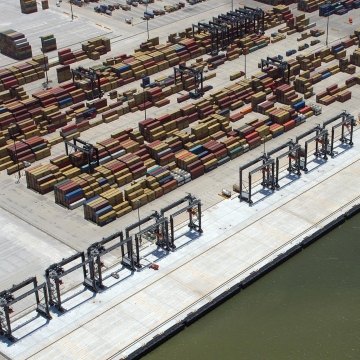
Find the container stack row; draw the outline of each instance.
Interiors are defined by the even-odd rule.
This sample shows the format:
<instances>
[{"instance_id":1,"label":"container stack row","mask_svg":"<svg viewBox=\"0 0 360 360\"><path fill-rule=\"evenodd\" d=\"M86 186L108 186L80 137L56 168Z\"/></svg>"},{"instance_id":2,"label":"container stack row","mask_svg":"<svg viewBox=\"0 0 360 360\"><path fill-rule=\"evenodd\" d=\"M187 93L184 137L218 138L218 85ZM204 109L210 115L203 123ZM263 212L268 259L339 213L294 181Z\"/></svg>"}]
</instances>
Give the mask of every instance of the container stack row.
<instances>
[{"instance_id":1,"label":"container stack row","mask_svg":"<svg viewBox=\"0 0 360 360\"><path fill-rule=\"evenodd\" d=\"M211 35L207 33L198 33L193 39L191 32L184 32L180 33L184 36L189 36L178 43L159 44L159 38L150 39L151 46L145 50L140 47L132 56L120 55L106 60L105 66L115 65L119 64L119 68L125 65L129 65L132 71L121 76L117 70L113 69L117 76L119 81L115 87L119 87L123 84L139 79L147 73L152 74L178 64L179 62L188 60L189 56L194 57L198 56L211 50ZM98 38L82 45L86 51L82 49L74 51L70 49L64 49L59 52L59 60L61 65L66 65L88 58L88 53L95 52L104 52L103 46L108 52L110 48L110 41L106 38ZM282 12L287 11L287 6L280 5L265 11L265 26L267 29L284 23ZM266 37L258 38L260 37L254 34L249 36L249 40L252 38L254 51L256 46L266 46ZM235 41L239 42L240 38ZM124 71L125 68L119 71ZM154 61L154 63L149 62Z\"/></svg>"},{"instance_id":2,"label":"container stack row","mask_svg":"<svg viewBox=\"0 0 360 360\"><path fill-rule=\"evenodd\" d=\"M33 60L18 64L14 64L11 69L5 68L0 70L0 92L7 90L13 87L20 86L42 78L45 76L44 71L41 65L42 59L46 63L48 58L40 57L35 61Z\"/></svg>"},{"instance_id":3,"label":"container stack row","mask_svg":"<svg viewBox=\"0 0 360 360\"><path fill-rule=\"evenodd\" d=\"M261 3L264 3L270 5L276 6L281 4L282 5L290 5L297 2L295 1L297 0L284 0L286 1L280 0L260 0Z\"/></svg>"},{"instance_id":4,"label":"container stack row","mask_svg":"<svg viewBox=\"0 0 360 360\"><path fill-rule=\"evenodd\" d=\"M100 225L104 225L108 222L174 189L179 186L208 172L247 151L291 128L296 125L295 117L296 113L294 109L283 110L265 106L269 120L256 120L233 131L229 125L228 119L224 116L216 114L204 118L191 128L191 134L184 133L174 128L163 141L159 140L143 144L142 136L132 131L128 132L122 131L97 144L101 161L101 166L95 168L93 175L80 174L87 160L73 153L73 157L62 156L52 160L52 164L58 166L60 175L56 172L57 176L63 176L67 179L55 186L56 202L70 209L84 205L84 217ZM193 112L196 105L187 105L183 111L173 115L160 117L161 122L155 118L163 126ZM134 184L125 189L122 197L106 198L105 194L136 180ZM152 121L146 121L140 125L140 130L145 131L146 127ZM31 187L39 188L43 183ZM53 178L47 181L53 185ZM260 109L262 103L258 103ZM127 153L123 153L125 147Z\"/></svg>"},{"instance_id":5,"label":"container stack row","mask_svg":"<svg viewBox=\"0 0 360 360\"><path fill-rule=\"evenodd\" d=\"M350 99L351 99L351 93L348 89L346 85L340 86L339 88L338 84L334 84L324 89L326 90L322 91L316 95L316 101L321 104L325 105L329 105L335 101L344 102Z\"/></svg>"},{"instance_id":6,"label":"container stack row","mask_svg":"<svg viewBox=\"0 0 360 360\"><path fill-rule=\"evenodd\" d=\"M290 105L297 109L299 108L299 103L302 104L303 100L296 92L293 85L285 84L278 86L275 91L275 94L277 98L277 101L283 104ZM300 107L302 107L301 104Z\"/></svg>"},{"instance_id":7,"label":"container stack row","mask_svg":"<svg viewBox=\"0 0 360 360\"><path fill-rule=\"evenodd\" d=\"M140 64L144 67L145 64L147 68L154 68L160 70L162 69L161 61L162 56L178 61L187 59L191 56L195 56L202 53L202 51L197 43L194 39L183 39L180 43L172 45L157 45L164 52L153 50L155 51L145 53L139 52L135 55L140 59ZM101 77L101 86L104 91L111 89L121 86L121 81L124 80L120 77L116 82L116 78L112 81L108 81L105 77ZM168 100L164 98L160 98L158 96L165 97L169 94L170 88L165 91L159 91L160 94L155 94L153 99L152 104L159 107L167 104ZM79 92L69 97L61 99L60 107L69 106L71 105L71 100L75 103L80 100L83 96L80 89L78 89ZM60 80L64 80L63 77L68 78L70 77L68 69L64 69L63 76L59 75ZM172 85L171 92L177 91L181 90L180 85ZM132 65L133 59L126 57L127 58L123 61ZM60 126L65 123L56 119L55 124ZM49 131L52 131L57 127L50 123ZM89 90L84 90L88 96L91 91ZM117 118L116 114L115 116L111 116L111 120ZM135 105L141 108L142 105L139 103ZM45 103L41 103L42 106L48 106ZM41 129L47 129L44 124ZM105 47L109 46L105 42ZM89 87L89 83L85 86ZM150 63L151 61L157 64Z\"/></svg>"},{"instance_id":8,"label":"container stack row","mask_svg":"<svg viewBox=\"0 0 360 360\"><path fill-rule=\"evenodd\" d=\"M93 60L99 60L101 55L105 54L111 50L110 39L103 37L102 38L98 38L91 40L82 44L82 48L74 51L69 48L63 49L58 52L59 63L63 65L67 65L89 58Z\"/></svg>"},{"instance_id":9,"label":"container stack row","mask_svg":"<svg viewBox=\"0 0 360 360\"><path fill-rule=\"evenodd\" d=\"M169 122L166 116L149 123L145 130L140 128L147 141L164 140L168 132L180 130L186 127L194 121L205 118L214 112L214 106L225 111L229 108L235 110L247 102L252 104L242 108L241 114L245 115L249 111L256 110L257 105L264 100L264 89L272 89L273 81L269 75L276 76L270 72L262 74L260 78L253 77L251 85L243 81L235 84L218 93L212 94L212 99L203 99L194 105L187 108L185 113L185 108L180 110L182 116L172 115ZM129 105L116 108L106 111L106 99L97 100L86 107L79 103L85 99L84 91L76 88L73 84L66 84L61 87L35 94L33 99L25 104L20 104L24 108L28 105L34 108L35 103L45 109L35 109L21 113L21 119L26 119L30 116L39 127L41 135L53 131L58 128L67 126L68 121L75 117L80 122L85 115L92 113L88 116L93 117L99 111L103 112L103 122L113 121L125 113L126 108L130 109ZM329 48L310 55L313 57L298 56L296 62L291 67L291 76L298 73L300 68L307 69L320 66L322 61L328 61L328 56L333 56ZM334 66L316 73L306 72L302 75L306 80L298 84L297 88L304 87L305 94L311 94L311 85L340 70L338 66ZM158 101L168 92L167 88L156 87L144 92L152 101L147 100L142 93L134 95L134 106L139 108L140 103L151 104ZM64 128L63 135L67 137L79 136L80 131L89 128L88 120L83 123ZM8 125L14 121L14 115L6 111L1 114L3 127ZM351 46L353 39L342 41L341 46ZM72 106L65 114L58 111L63 108ZM233 116L231 121L237 121ZM290 96L295 96L291 92ZM285 102L290 100L285 98Z\"/></svg>"},{"instance_id":10,"label":"container stack row","mask_svg":"<svg viewBox=\"0 0 360 360\"><path fill-rule=\"evenodd\" d=\"M210 114L213 110L213 103L208 101L204 101L203 103L199 103L197 111L198 115L202 118L204 118ZM252 102L255 107L259 102L263 100L261 97L264 94L259 93L253 97ZM220 103L224 99L219 99L218 103L215 104L219 107L226 109L227 102L232 99L227 99L226 98L224 103ZM58 118L54 117L57 122L61 125L64 118L65 117L61 116ZM65 100L64 102L64 106L68 105L67 104L67 99L62 99L60 100ZM170 127L170 131L176 129L171 129L171 125L169 124L166 126ZM191 52L191 43L190 41L188 45L190 49ZM165 130L164 126L162 124L162 129L160 132ZM201 134L201 125L198 133ZM45 98L44 98L43 101L50 100ZM187 121L185 120L181 122L185 123ZM255 98L260 95L259 99ZM53 105L49 103L50 107ZM195 132L198 130L196 129L193 131ZM61 96L64 94L58 94ZM160 133L160 137L163 136ZM154 95L156 96L156 92ZM203 136L205 135L200 135Z\"/></svg>"},{"instance_id":11,"label":"container stack row","mask_svg":"<svg viewBox=\"0 0 360 360\"><path fill-rule=\"evenodd\" d=\"M358 0L341 0L343 1L338 1L330 3L323 3L323 4L319 6L319 16L322 16L327 17L333 14L340 15L346 14L349 10L356 9L360 8L360 1Z\"/></svg>"},{"instance_id":12,"label":"container stack row","mask_svg":"<svg viewBox=\"0 0 360 360\"><path fill-rule=\"evenodd\" d=\"M50 156L50 149L45 139L35 136L25 140L19 141L1 148L2 152L1 161L1 169L3 166L7 168L8 174L11 174L18 170L19 166L23 169L25 162L32 163Z\"/></svg>"},{"instance_id":13,"label":"container stack row","mask_svg":"<svg viewBox=\"0 0 360 360\"><path fill-rule=\"evenodd\" d=\"M25 14L30 14L38 11L37 8L37 4L36 0L20 0L20 2L21 12Z\"/></svg>"},{"instance_id":14,"label":"container stack row","mask_svg":"<svg viewBox=\"0 0 360 360\"><path fill-rule=\"evenodd\" d=\"M57 73L57 77L58 83L62 83L68 81L72 79L72 73L70 67L70 65L65 65L56 68Z\"/></svg>"},{"instance_id":15,"label":"container stack row","mask_svg":"<svg viewBox=\"0 0 360 360\"><path fill-rule=\"evenodd\" d=\"M45 165L39 164L34 166L26 172L26 180L28 188L32 189L41 194L48 193L54 189L55 184L59 183L64 180L65 180L65 176L61 174L58 167L50 163Z\"/></svg>"},{"instance_id":16,"label":"container stack row","mask_svg":"<svg viewBox=\"0 0 360 360\"><path fill-rule=\"evenodd\" d=\"M331 46L330 50L336 59L338 59L346 57L346 49L354 45L355 43L355 39L353 38L347 38L349 39L342 40L342 41Z\"/></svg>"},{"instance_id":17,"label":"container stack row","mask_svg":"<svg viewBox=\"0 0 360 360\"><path fill-rule=\"evenodd\" d=\"M319 7L325 2L322 0L299 0L298 3L298 7L297 5L298 10L306 12L313 12L319 9Z\"/></svg>"},{"instance_id":18,"label":"container stack row","mask_svg":"<svg viewBox=\"0 0 360 360\"><path fill-rule=\"evenodd\" d=\"M42 10L46 10L49 9L49 0L41 0Z\"/></svg>"},{"instance_id":19,"label":"container stack row","mask_svg":"<svg viewBox=\"0 0 360 360\"><path fill-rule=\"evenodd\" d=\"M21 33L11 29L0 32L0 49L1 53L14 59L18 60L22 60L27 59L32 57L32 51L31 46L25 37L25 35Z\"/></svg>"},{"instance_id":20,"label":"container stack row","mask_svg":"<svg viewBox=\"0 0 360 360\"><path fill-rule=\"evenodd\" d=\"M41 41L42 51L45 52L49 52L57 49L57 46L56 39L53 34L49 35L43 36L40 37Z\"/></svg>"},{"instance_id":21,"label":"container stack row","mask_svg":"<svg viewBox=\"0 0 360 360\"><path fill-rule=\"evenodd\" d=\"M358 48L354 50L353 54L350 55L350 61L353 65L358 66L360 66L360 48Z\"/></svg>"},{"instance_id":22,"label":"container stack row","mask_svg":"<svg viewBox=\"0 0 360 360\"><path fill-rule=\"evenodd\" d=\"M81 49L79 50L73 51L69 48L67 48L59 51L58 52L59 63L62 65L67 65L86 59L87 57L86 53L82 50Z\"/></svg>"}]
</instances>

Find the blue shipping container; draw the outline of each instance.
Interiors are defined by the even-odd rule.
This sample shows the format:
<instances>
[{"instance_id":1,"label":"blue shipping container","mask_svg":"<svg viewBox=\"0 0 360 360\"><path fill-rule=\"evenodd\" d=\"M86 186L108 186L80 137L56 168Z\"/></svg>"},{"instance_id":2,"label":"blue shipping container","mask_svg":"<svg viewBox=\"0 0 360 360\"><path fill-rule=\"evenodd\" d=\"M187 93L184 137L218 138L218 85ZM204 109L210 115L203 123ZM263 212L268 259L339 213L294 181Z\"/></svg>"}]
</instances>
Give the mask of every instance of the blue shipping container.
<instances>
[{"instance_id":1,"label":"blue shipping container","mask_svg":"<svg viewBox=\"0 0 360 360\"><path fill-rule=\"evenodd\" d=\"M107 206L95 212L96 219L97 218L101 217L100 216L105 214L113 210L112 206L110 205Z\"/></svg>"},{"instance_id":2,"label":"blue shipping container","mask_svg":"<svg viewBox=\"0 0 360 360\"><path fill-rule=\"evenodd\" d=\"M73 191L67 194L65 194L65 199L68 201L80 195L83 195L83 189L79 188L79 189Z\"/></svg>"}]
</instances>

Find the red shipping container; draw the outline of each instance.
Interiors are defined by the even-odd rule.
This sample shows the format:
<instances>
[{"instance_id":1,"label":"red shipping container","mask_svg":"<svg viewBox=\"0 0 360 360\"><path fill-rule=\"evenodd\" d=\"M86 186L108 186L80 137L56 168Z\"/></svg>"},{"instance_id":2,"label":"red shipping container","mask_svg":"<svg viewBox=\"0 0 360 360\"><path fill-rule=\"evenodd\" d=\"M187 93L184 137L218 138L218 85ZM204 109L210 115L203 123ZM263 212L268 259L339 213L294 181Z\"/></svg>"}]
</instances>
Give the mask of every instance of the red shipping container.
<instances>
[{"instance_id":1,"label":"red shipping container","mask_svg":"<svg viewBox=\"0 0 360 360\"><path fill-rule=\"evenodd\" d=\"M215 157L216 155L217 160L219 160L227 156L227 149L225 148L222 149L215 152L214 153Z\"/></svg>"},{"instance_id":2,"label":"red shipping container","mask_svg":"<svg viewBox=\"0 0 360 360\"><path fill-rule=\"evenodd\" d=\"M248 141L249 147L251 149L255 148L255 147L260 145L261 143L261 138L259 137L257 137Z\"/></svg>"},{"instance_id":3,"label":"red shipping container","mask_svg":"<svg viewBox=\"0 0 360 360\"><path fill-rule=\"evenodd\" d=\"M287 121L287 122L283 124L284 128L285 132L286 131L293 129L296 125L295 120L291 120Z\"/></svg>"},{"instance_id":4,"label":"red shipping container","mask_svg":"<svg viewBox=\"0 0 360 360\"><path fill-rule=\"evenodd\" d=\"M202 165L202 164L201 160L195 160L195 161L188 165L187 168L188 171L191 171L196 168Z\"/></svg>"},{"instance_id":5,"label":"red shipping container","mask_svg":"<svg viewBox=\"0 0 360 360\"><path fill-rule=\"evenodd\" d=\"M205 172L204 168L205 169L203 165L201 165L191 170L190 173L192 180L193 180L201 176L205 173Z\"/></svg>"},{"instance_id":6,"label":"red shipping container","mask_svg":"<svg viewBox=\"0 0 360 360\"><path fill-rule=\"evenodd\" d=\"M245 136L246 141L248 142L258 137L260 135L255 131L254 131L249 134Z\"/></svg>"}]
</instances>

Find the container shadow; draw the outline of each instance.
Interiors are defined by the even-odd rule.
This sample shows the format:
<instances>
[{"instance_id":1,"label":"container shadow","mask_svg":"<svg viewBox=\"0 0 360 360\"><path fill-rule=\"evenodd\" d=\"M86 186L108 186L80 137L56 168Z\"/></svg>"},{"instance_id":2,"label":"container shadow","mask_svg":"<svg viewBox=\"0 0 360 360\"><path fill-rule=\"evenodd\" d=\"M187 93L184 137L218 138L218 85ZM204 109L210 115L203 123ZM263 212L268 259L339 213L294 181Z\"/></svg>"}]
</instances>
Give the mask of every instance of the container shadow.
<instances>
[{"instance_id":1,"label":"container shadow","mask_svg":"<svg viewBox=\"0 0 360 360\"><path fill-rule=\"evenodd\" d=\"M296 180L300 179L301 176L291 173L289 174L287 174L281 177L279 177L279 182L284 179L288 179L289 180L286 184L282 185L279 184L279 188L276 190L280 190L285 188L293 184Z\"/></svg>"},{"instance_id":2,"label":"container shadow","mask_svg":"<svg viewBox=\"0 0 360 360\"><path fill-rule=\"evenodd\" d=\"M320 158L316 158L308 162L308 171L305 173L307 174L312 172L316 170L321 166L327 162L327 161L323 160L325 159ZM310 169L309 170L309 166L312 166L314 164L318 164L316 165Z\"/></svg>"},{"instance_id":3,"label":"container shadow","mask_svg":"<svg viewBox=\"0 0 360 360\"><path fill-rule=\"evenodd\" d=\"M265 200L266 199L276 191L267 188L263 188L258 190L252 194L252 198L254 198L254 196L259 194L263 196L262 197L254 201L253 202L251 205L252 206L257 204Z\"/></svg>"},{"instance_id":4,"label":"container shadow","mask_svg":"<svg viewBox=\"0 0 360 360\"><path fill-rule=\"evenodd\" d=\"M138 268L138 272L140 272L146 269L153 263L155 263L169 255L169 252L165 250L160 247L157 247L157 248L142 256L141 255L141 260L142 260L148 263L144 264L140 264L143 266L139 269Z\"/></svg>"},{"instance_id":5,"label":"container shadow","mask_svg":"<svg viewBox=\"0 0 360 360\"><path fill-rule=\"evenodd\" d=\"M62 299L62 303L65 303L71 300L77 296L85 292L86 291L87 291L86 287L83 287L85 288L79 290L78 292L74 293L68 297L64 299Z\"/></svg>"},{"instance_id":6,"label":"container shadow","mask_svg":"<svg viewBox=\"0 0 360 360\"><path fill-rule=\"evenodd\" d=\"M66 309L65 307L63 312L59 311L56 307L52 306L52 311L59 316L60 316L73 310L92 299L96 296L96 293L93 293L92 291L91 296L77 303L74 301L75 304L67 308ZM75 298L83 293L87 292L91 292L85 286L82 290L70 296L62 301L62 305L66 303L67 302L74 300Z\"/></svg>"},{"instance_id":7,"label":"container shadow","mask_svg":"<svg viewBox=\"0 0 360 360\"><path fill-rule=\"evenodd\" d=\"M169 252L165 250L160 247L157 247L157 248L150 252L142 256L142 258L144 258L152 256L156 258L156 260L159 260L165 257L169 254Z\"/></svg>"},{"instance_id":8,"label":"container shadow","mask_svg":"<svg viewBox=\"0 0 360 360\"><path fill-rule=\"evenodd\" d=\"M201 236L201 233L192 230L188 230L187 232L176 238L175 237L175 242L176 244L176 239L178 239L182 237L185 237L189 239L189 240L176 247L175 251L180 249L188 245L195 240Z\"/></svg>"},{"instance_id":9,"label":"container shadow","mask_svg":"<svg viewBox=\"0 0 360 360\"><path fill-rule=\"evenodd\" d=\"M131 277L136 272L134 271L129 271L129 274L115 282L110 285L106 286L105 284L104 290L103 288L99 293L101 293L106 291L121 283ZM112 277L113 278L114 278L112 274L118 272L114 272L114 270L112 273L103 278L103 282L104 281ZM122 269L118 271L119 273ZM125 268L124 268L124 269L128 270Z\"/></svg>"},{"instance_id":10,"label":"container shadow","mask_svg":"<svg viewBox=\"0 0 360 360\"><path fill-rule=\"evenodd\" d=\"M349 150L354 146L347 144L342 144L342 143L333 148L335 149L333 150L334 154L332 157L333 158L335 158ZM340 149L340 151L337 150Z\"/></svg>"},{"instance_id":11,"label":"container shadow","mask_svg":"<svg viewBox=\"0 0 360 360\"><path fill-rule=\"evenodd\" d=\"M12 327L12 331L14 332L20 329L29 324L33 321L39 318L40 316L40 315L36 313L34 316L20 324L14 327Z\"/></svg>"},{"instance_id":12,"label":"container shadow","mask_svg":"<svg viewBox=\"0 0 360 360\"><path fill-rule=\"evenodd\" d=\"M1 335L0 338L1 342L5 344L6 344L7 347L9 347L13 345L14 345L14 341L16 342L18 339L16 338L12 341L3 335Z\"/></svg>"},{"instance_id":13,"label":"container shadow","mask_svg":"<svg viewBox=\"0 0 360 360\"><path fill-rule=\"evenodd\" d=\"M47 326L50 321L50 319L46 319L41 316L41 315L37 314L36 315L22 323L12 328L13 340L14 341L12 341L4 336L0 337L5 344L9 347L13 345L14 345L14 343L23 339L31 335L35 332L44 327ZM18 337L17 337L13 334L28 325L29 325L36 320L40 320L38 319L43 319L43 323L33 328L28 332L22 336Z\"/></svg>"}]
</instances>

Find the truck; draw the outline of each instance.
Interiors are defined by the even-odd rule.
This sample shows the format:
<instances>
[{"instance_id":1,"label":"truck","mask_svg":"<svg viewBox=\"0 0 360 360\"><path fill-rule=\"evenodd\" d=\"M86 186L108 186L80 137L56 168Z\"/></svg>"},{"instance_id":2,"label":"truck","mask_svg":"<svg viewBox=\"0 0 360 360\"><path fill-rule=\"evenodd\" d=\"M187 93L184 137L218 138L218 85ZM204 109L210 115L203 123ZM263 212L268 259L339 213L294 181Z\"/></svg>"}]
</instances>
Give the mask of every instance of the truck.
<instances>
[{"instance_id":1,"label":"truck","mask_svg":"<svg viewBox=\"0 0 360 360\"><path fill-rule=\"evenodd\" d=\"M82 0L71 0L71 3L74 5L81 7L83 6L83 4Z\"/></svg>"},{"instance_id":2,"label":"truck","mask_svg":"<svg viewBox=\"0 0 360 360\"><path fill-rule=\"evenodd\" d=\"M111 11L108 7L107 5L101 4L101 5L94 7L94 11L98 13L102 13L106 14L111 15Z\"/></svg>"},{"instance_id":3,"label":"truck","mask_svg":"<svg viewBox=\"0 0 360 360\"><path fill-rule=\"evenodd\" d=\"M160 15L165 15L165 11L162 9L154 9L153 11L154 15L157 15L155 16Z\"/></svg>"},{"instance_id":4,"label":"truck","mask_svg":"<svg viewBox=\"0 0 360 360\"><path fill-rule=\"evenodd\" d=\"M89 120L96 117L97 112L96 108L92 107L85 110L81 113L77 114L75 120L76 124L78 124L84 121Z\"/></svg>"},{"instance_id":5,"label":"truck","mask_svg":"<svg viewBox=\"0 0 360 360\"><path fill-rule=\"evenodd\" d=\"M320 105L313 103L309 103L308 105L313 111L315 116L321 115L322 111L322 107Z\"/></svg>"},{"instance_id":6,"label":"truck","mask_svg":"<svg viewBox=\"0 0 360 360\"><path fill-rule=\"evenodd\" d=\"M155 15L154 14L153 10L148 9L148 10L144 12L144 18L154 18Z\"/></svg>"}]
</instances>

